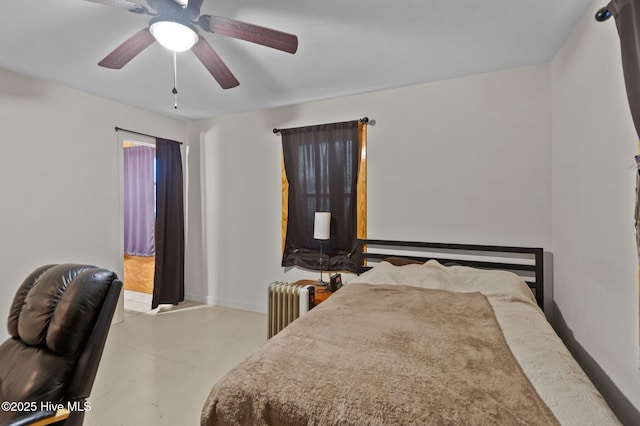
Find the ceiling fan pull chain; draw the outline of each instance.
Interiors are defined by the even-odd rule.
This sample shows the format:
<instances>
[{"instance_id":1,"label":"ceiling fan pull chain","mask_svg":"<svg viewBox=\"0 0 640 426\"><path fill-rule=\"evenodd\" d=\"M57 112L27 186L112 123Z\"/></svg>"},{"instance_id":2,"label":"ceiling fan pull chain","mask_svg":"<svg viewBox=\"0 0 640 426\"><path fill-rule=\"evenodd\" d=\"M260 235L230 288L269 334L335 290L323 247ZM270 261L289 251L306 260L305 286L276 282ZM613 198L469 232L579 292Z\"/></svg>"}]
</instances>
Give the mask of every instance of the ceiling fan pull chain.
<instances>
[{"instance_id":1,"label":"ceiling fan pull chain","mask_svg":"<svg viewBox=\"0 0 640 426\"><path fill-rule=\"evenodd\" d=\"M178 95L177 86L177 55L175 51L173 53L174 77L174 87L172 91L174 95L174 109L178 109L178 104L177 93Z\"/></svg>"}]
</instances>

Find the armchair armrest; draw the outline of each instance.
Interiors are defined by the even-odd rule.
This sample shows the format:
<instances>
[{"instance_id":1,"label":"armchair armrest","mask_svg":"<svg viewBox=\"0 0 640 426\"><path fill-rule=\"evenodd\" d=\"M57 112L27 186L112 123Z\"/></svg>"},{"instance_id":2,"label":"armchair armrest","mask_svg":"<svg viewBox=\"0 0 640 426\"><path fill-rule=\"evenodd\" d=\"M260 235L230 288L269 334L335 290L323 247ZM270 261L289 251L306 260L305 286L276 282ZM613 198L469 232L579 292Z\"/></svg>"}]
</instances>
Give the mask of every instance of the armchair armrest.
<instances>
[{"instance_id":1,"label":"armchair armrest","mask_svg":"<svg viewBox=\"0 0 640 426\"><path fill-rule=\"evenodd\" d=\"M7 423L0 426L43 426L57 423L65 420L70 416L70 411L64 408L56 411L39 411L26 413L20 417L13 420Z\"/></svg>"}]
</instances>

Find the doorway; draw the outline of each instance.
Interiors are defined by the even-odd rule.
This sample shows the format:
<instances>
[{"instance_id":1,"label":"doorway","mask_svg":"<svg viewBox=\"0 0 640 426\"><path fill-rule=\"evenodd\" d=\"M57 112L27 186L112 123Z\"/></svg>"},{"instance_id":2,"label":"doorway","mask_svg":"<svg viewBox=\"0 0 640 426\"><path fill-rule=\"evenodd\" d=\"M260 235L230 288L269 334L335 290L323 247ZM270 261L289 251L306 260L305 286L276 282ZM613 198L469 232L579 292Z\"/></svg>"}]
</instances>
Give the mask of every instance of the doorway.
<instances>
[{"instance_id":1,"label":"doorway","mask_svg":"<svg viewBox=\"0 0 640 426\"><path fill-rule=\"evenodd\" d=\"M155 264L155 249L156 177L155 142L144 142L127 139L122 143L123 155L124 186L123 195L124 257L123 255L124 271L123 279L125 292L124 302L125 318L149 311L151 307L154 282Z\"/></svg>"},{"instance_id":2,"label":"doorway","mask_svg":"<svg viewBox=\"0 0 640 426\"><path fill-rule=\"evenodd\" d=\"M116 321L121 321L128 316L141 313L125 307L125 297L146 312L162 304L176 305L184 300L185 251L187 230L187 208L188 180L187 159L189 152L188 146L183 146L181 142L156 137L116 127L118 132L117 147L119 169L118 202L118 236L116 261L118 265L116 271L126 284L124 270L125 248L124 154L124 145L126 141L134 145L150 146L155 148L156 188L151 192L159 198L153 202L154 217L154 238L158 235L154 273L153 294L134 292L125 289L121 294L116 311ZM128 298L129 293L135 293L136 299ZM145 296L144 301L136 300L138 296Z\"/></svg>"}]
</instances>

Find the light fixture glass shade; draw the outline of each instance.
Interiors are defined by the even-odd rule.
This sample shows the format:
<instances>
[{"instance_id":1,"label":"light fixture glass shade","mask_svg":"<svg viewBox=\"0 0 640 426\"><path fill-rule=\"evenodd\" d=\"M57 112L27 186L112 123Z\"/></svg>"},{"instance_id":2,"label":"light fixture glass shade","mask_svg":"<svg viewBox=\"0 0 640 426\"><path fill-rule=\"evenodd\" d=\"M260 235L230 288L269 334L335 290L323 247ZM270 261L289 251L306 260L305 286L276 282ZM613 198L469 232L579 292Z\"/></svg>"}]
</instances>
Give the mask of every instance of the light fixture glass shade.
<instances>
[{"instance_id":1,"label":"light fixture glass shade","mask_svg":"<svg viewBox=\"0 0 640 426\"><path fill-rule=\"evenodd\" d=\"M315 212L314 231L314 239L321 240L326 240L330 239L330 226L331 212Z\"/></svg>"},{"instance_id":2,"label":"light fixture glass shade","mask_svg":"<svg viewBox=\"0 0 640 426\"><path fill-rule=\"evenodd\" d=\"M198 40L198 36L192 28L180 23L172 21L158 21L151 24L149 29L156 40L164 47L175 52L183 52L189 50Z\"/></svg>"}]
</instances>

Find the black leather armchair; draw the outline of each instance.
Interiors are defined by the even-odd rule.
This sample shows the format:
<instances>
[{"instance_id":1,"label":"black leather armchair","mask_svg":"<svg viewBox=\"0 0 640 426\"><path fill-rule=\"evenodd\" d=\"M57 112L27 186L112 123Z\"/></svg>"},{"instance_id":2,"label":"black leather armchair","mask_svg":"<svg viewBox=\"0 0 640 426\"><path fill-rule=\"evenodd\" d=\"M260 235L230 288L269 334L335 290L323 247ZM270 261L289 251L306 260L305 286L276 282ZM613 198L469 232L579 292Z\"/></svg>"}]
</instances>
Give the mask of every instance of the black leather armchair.
<instances>
[{"instance_id":1,"label":"black leather armchair","mask_svg":"<svg viewBox=\"0 0 640 426\"><path fill-rule=\"evenodd\" d=\"M0 415L0 425L11 424L28 424L32 419L55 414L56 408L62 406L68 410L61 417L69 416L56 424L81 425L84 418L85 403L91 391L122 285L116 274L108 270L86 265L62 264L44 266L35 270L20 286L11 305L8 322L8 330L11 337L0 345L0 402L4 403Z\"/></svg>"}]
</instances>

